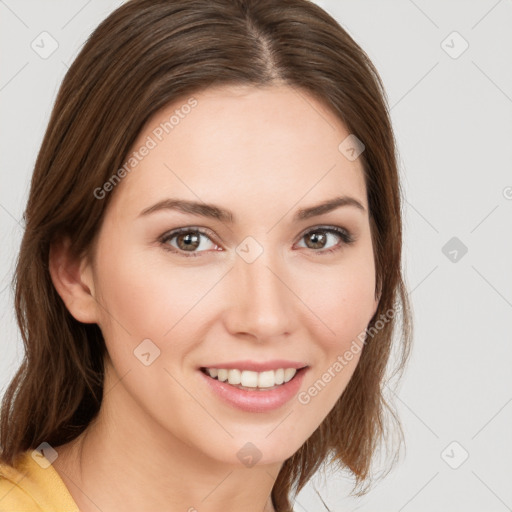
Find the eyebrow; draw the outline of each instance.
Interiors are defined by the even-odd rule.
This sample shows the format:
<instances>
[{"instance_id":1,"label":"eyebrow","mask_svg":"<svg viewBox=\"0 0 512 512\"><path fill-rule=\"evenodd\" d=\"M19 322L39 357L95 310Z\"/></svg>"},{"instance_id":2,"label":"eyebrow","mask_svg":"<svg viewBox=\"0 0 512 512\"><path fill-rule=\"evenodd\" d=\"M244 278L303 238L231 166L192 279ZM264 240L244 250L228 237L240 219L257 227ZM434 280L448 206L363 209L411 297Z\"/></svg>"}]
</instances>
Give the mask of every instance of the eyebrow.
<instances>
[{"instance_id":1,"label":"eyebrow","mask_svg":"<svg viewBox=\"0 0 512 512\"><path fill-rule=\"evenodd\" d=\"M154 212L165 210L173 210L200 216L211 218L225 222L232 223L236 222L235 217L231 211L215 205L211 204L180 199L167 198L141 211L139 217L148 215ZM294 221L298 221L321 215L329 212L341 207L349 206L354 207L363 212L367 211L360 201L352 197L346 196L340 196L325 201L320 204L298 210L294 217Z\"/></svg>"}]
</instances>

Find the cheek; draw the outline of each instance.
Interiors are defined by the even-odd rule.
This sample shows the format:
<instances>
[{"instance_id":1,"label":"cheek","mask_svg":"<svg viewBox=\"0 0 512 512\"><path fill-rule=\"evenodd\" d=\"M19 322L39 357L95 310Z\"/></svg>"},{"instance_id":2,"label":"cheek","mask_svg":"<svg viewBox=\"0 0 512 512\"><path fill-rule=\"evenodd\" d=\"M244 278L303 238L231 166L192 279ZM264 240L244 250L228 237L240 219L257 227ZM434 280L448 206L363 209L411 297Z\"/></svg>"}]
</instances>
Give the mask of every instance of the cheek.
<instances>
[{"instance_id":1,"label":"cheek","mask_svg":"<svg viewBox=\"0 0 512 512\"><path fill-rule=\"evenodd\" d=\"M331 284L326 293L317 295L314 309L320 313L322 321L314 324L315 326L309 334L316 344L318 358L315 366L307 375L301 391L296 398L301 411L305 413L303 417L316 418L310 425L312 432L334 407L346 388L358 364L363 349L366 329L373 313L374 288L372 279L362 280L359 276L352 274L351 278L341 279Z\"/></svg>"},{"instance_id":2,"label":"cheek","mask_svg":"<svg viewBox=\"0 0 512 512\"><path fill-rule=\"evenodd\" d=\"M374 312L375 306L375 277L373 269L373 259L364 256L360 258L354 257L335 267L329 267L319 268L314 275L306 279L301 279L301 292L304 297L304 302L318 320L315 324L317 328L312 339L321 340L328 347L339 349L349 342L361 332L365 330Z\"/></svg>"},{"instance_id":3,"label":"cheek","mask_svg":"<svg viewBox=\"0 0 512 512\"><path fill-rule=\"evenodd\" d=\"M333 407L347 385L359 361L364 344L365 332L375 311L375 276L371 252L365 251L347 257L336 269L325 267L316 271L315 278L302 281L302 288L307 297L304 301L308 306L314 319L310 324L309 338L316 342L319 358L317 367L306 378L304 394L297 397L299 403L310 410L315 409L319 415L326 414Z\"/></svg>"},{"instance_id":4,"label":"cheek","mask_svg":"<svg viewBox=\"0 0 512 512\"><path fill-rule=\"evenodd\" d=\"M172 335L170 331L177 332L185 324L189 325L188 318L194 316L198 310L204 310L206 301L202 301L222 277L224 270L211 266L198 267L170 264L165 252L156 248L150 250L130 251L129 248L111 250L107 248L103 253L98 272L98 279L101 305L102 325L110 334L109 339L116 340L129 338L134 347L144 339L149 338L162 348Z\"/></svg>"}]
</instances>

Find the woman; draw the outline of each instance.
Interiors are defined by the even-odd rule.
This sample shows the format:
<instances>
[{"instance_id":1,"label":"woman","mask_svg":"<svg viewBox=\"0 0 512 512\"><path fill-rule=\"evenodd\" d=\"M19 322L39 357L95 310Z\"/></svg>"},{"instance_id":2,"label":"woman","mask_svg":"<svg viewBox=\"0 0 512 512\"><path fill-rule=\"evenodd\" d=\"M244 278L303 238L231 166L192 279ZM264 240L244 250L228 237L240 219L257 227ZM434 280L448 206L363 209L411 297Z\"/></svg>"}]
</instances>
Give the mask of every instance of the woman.
<instances>
[{"instance_id":1,"label":"woman","mask_svg":"<svg viewBox=\"0 0 512 512\"><path fill-rule=\"evenodd\" d=\"M15 274L16 311L27 354L2 401L0 505L7 509L103 511L130 510L199 510L290 511L294 497L325 462L349 469L356 479L354 491L368 492L372 457L387 432L383 384L399 312L402 328L396 372L403 370L410 348L410 313L401 271L401 201L393 135L380 78L365 53L327 13L308 1L215 0L179 1L130 0L101 23L84 46L63 81L36 164L25 216L26 226Z\"/></svg>"}]
</instances>

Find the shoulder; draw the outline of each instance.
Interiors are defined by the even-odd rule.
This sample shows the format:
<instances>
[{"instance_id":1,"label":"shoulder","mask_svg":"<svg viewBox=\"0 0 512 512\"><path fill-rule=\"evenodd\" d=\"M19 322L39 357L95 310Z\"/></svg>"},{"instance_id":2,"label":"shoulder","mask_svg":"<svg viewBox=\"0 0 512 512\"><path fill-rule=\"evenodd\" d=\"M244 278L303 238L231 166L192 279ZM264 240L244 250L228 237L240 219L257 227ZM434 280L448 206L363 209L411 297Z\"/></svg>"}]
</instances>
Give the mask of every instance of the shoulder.
<instances>
[{"instance_id":1,"label":"shoulder","mask_svg":"<svg viewBox=\"0 0 512 512\"><path fill-rule=\"evenodd\" d=\"M41 509L31 496L24 489L23 480L28 477L16 467L8 466L0 462L0 512L6 511L13 512L39 512Z\"/></svg>"},{"instance_id":2,"label":"shoulder","mask_svg":"<svg viewBox=\"0 0 512 512\"><path fill-rule=\"evenodd\" d=\"M32 454L41 455L36 450L29 450L20 454L13 467L0 462L0 512L47 512L51 510L57 512L80 512L61 478L50 462L43 456L34 458Z\"/></svg>"},{"instance_id":3,"label":"shoulder","mask_svg":"<svg viewBox=\"0 0 512 512\"><path fill-rule=\"evenodd\" d=\"M1 474L0 477L0 512L42 512L42 510L33 499L22 490L10 481L5 479Z\"/></svg>"}]
</instances>

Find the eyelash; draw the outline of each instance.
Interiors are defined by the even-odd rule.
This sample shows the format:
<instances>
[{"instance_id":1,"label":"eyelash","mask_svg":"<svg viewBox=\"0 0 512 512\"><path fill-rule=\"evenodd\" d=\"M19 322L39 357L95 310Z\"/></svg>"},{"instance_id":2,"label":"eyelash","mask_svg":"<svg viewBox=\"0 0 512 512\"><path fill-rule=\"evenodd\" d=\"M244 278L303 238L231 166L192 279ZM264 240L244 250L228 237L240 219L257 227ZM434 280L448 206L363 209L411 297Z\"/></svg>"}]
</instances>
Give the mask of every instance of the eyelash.
<instances>
[{"instance_id":1,"label":"eyelash","mask_svg":"<svg viewBox=\"0 0 512 512\"><path fill-rule=\"evenodd\" d=\"M188 254L184 251L178 250L167 243L169 241L183 233L199 233L205 236L215 243L211 238L211 235L209 231L203 229L192 227L184 227L166 233L159 238L159 241L165 250L186 257L195 257L199 256L204 252L212 252L208 251L189 252ZM329 249L323 250L319 250L309 249L318 255L323 255L340 250L346 245L352 244L355 240L350 232L346 229L335 226L317 226L303 233L300 239L301 239L310 234L316 232L333 233L337 235L342 239L343 243L337 245Z\"/></svg>"}]
</instances>

